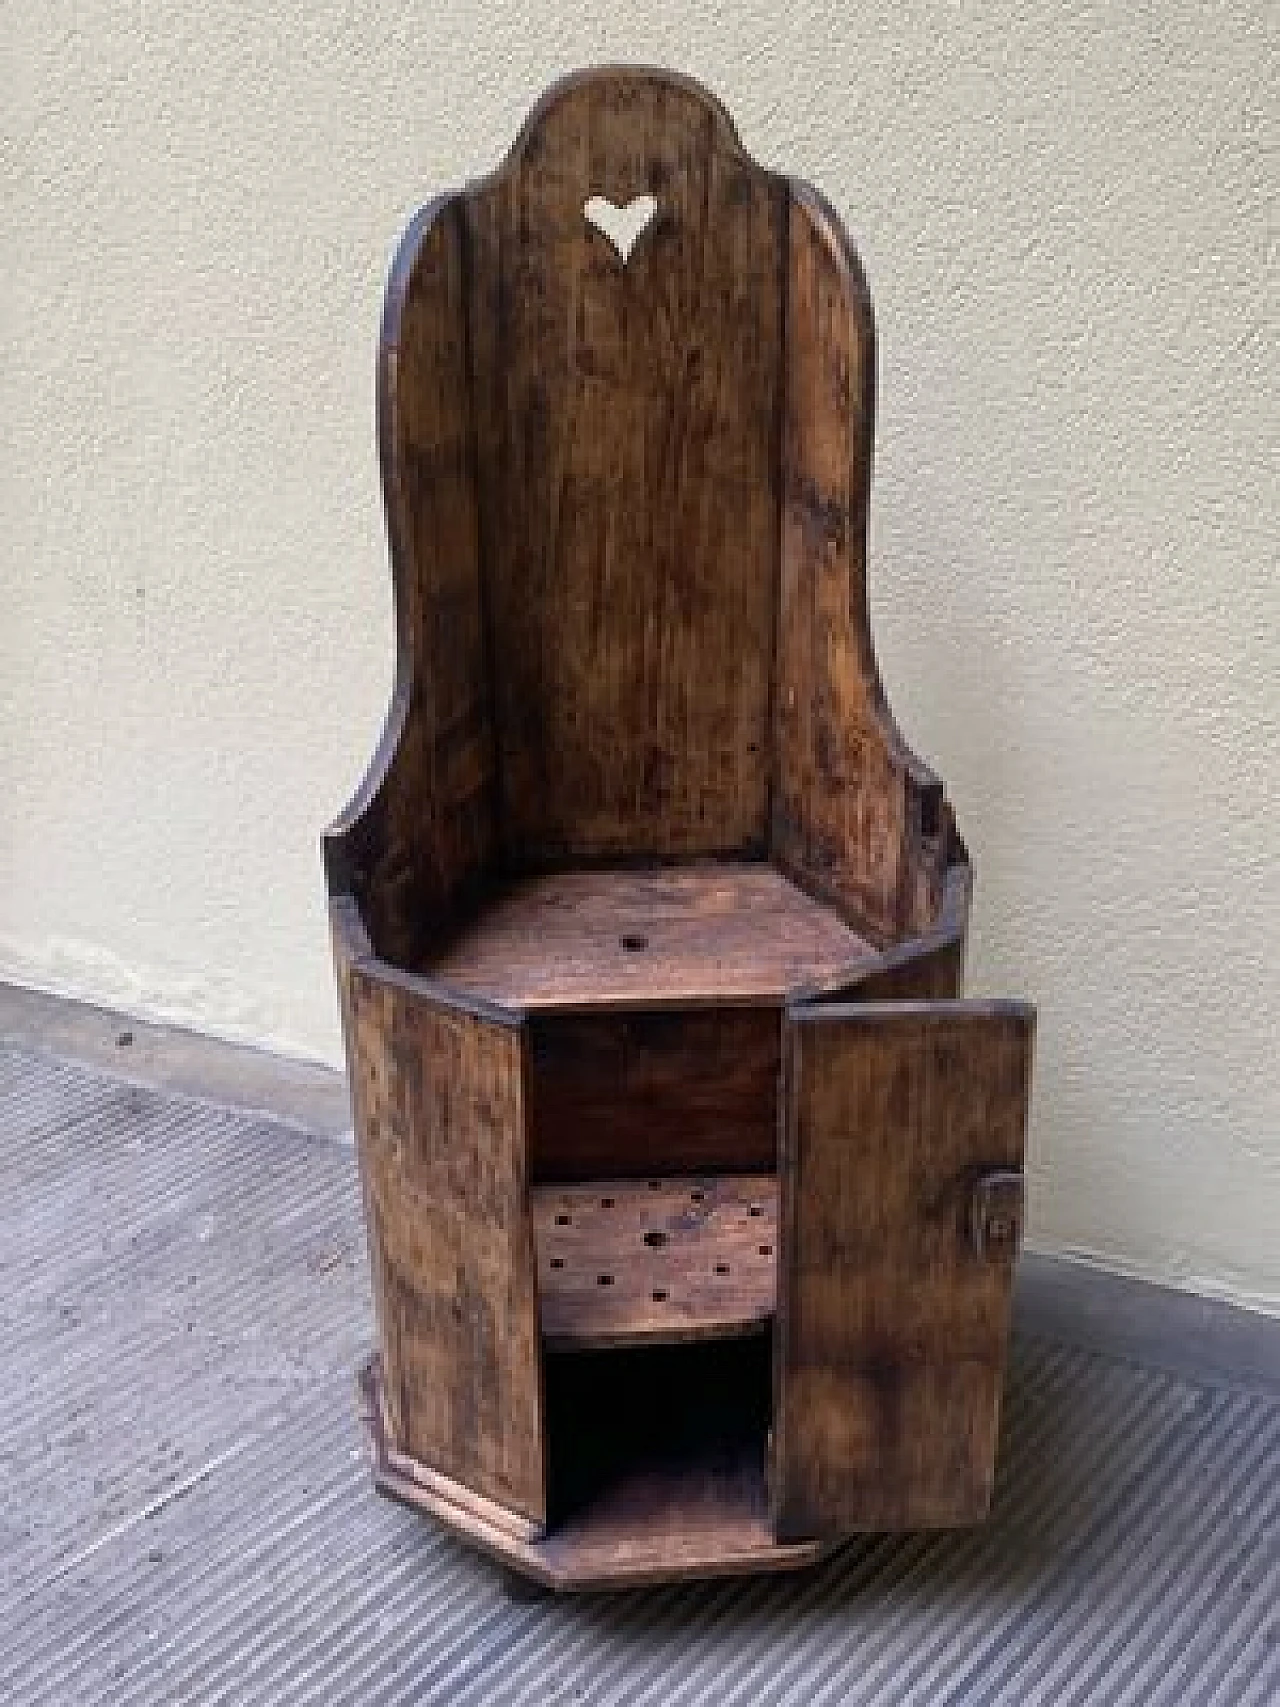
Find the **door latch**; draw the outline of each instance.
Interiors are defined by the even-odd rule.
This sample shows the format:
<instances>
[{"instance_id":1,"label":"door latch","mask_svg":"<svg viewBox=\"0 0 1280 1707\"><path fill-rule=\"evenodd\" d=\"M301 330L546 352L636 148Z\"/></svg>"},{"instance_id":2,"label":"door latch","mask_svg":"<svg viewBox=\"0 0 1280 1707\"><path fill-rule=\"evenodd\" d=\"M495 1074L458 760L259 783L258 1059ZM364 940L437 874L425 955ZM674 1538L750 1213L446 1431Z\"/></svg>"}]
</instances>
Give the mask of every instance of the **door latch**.
<instances>
[{"instance_id":1,"label":"door latch","mask_svg":"<svg viewBox=\"0 0 1280 1707\"><path fill-rule=\"evenodd\" d=\"M981 1175L974 1186L970 1203L970 1235L976 1255L994 1262L1011 1262L1017 1255L1021 1246L1024 1214L1024 1181L1021 1172L1010 1170L994 1170Z\"/></svg>"}]
</instances>

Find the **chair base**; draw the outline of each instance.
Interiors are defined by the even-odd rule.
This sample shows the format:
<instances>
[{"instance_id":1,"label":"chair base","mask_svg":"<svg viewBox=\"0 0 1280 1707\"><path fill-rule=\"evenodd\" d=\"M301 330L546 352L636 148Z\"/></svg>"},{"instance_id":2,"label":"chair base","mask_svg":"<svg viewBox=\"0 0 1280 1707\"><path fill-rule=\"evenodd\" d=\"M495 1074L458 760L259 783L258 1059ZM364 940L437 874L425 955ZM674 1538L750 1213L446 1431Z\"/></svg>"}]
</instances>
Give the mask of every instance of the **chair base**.
<instances>
[{"instance_id":1,"label":"chair base","mask_svg":"<svg viewBox=\"0 0 1280 1707\"><path fill-rule=\"evenodd\" d=\"M358 1379L362 1419L378 1491L436 1519L515 1573L558 1592L636 1587L678 1580L798 1569L816 1563L828 1549L820 1542L779 1543L765 1516L763 1474L718 1463L691 1463L664 1476L640 1475L619 1484L603 1499L546 1532L398 1452L392 1445L383 1397L381 1359L375 1354L361 1368Z\"/></svg>"}]
</instances>

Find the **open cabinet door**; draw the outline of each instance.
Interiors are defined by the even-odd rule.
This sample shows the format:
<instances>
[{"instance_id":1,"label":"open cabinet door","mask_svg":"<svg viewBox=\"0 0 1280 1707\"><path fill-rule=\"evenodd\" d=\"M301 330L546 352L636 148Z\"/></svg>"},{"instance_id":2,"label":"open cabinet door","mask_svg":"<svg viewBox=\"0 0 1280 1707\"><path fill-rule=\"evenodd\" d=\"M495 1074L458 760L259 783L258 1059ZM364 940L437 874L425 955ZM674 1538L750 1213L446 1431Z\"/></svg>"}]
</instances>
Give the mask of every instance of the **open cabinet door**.
<instances>
[{"instance_id":1,"label":"open cabinet door","mask_svg":"<svg viewBox=\"0 0 1280 1707\"><path fill-rule=\"evenodd\" d=\"M803 1005L788 1010L784 1034L779 1249L771 1500L779 1538L963 1524L984 1516L990 1500L1013 1268L1021 1230L1022 1171L1035 1012L1019 1002L946 1001Z\"/></svg>"}]
</instances>

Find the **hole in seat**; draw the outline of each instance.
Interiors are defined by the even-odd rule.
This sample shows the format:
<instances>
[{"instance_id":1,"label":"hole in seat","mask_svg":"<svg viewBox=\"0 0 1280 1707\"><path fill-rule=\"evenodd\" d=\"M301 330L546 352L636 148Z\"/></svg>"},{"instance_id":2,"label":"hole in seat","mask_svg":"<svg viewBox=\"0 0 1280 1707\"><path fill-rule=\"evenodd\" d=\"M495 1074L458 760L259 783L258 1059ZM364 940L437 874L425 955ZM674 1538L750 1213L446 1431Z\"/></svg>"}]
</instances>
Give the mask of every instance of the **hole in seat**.
<instances>
[{"instance_id":1,"label":"hole in seat","mask_svg":"<svg viewBox=\"0 0 1280 1707\"><path fill-rule=\"evenodd\" d=\"M667 1234L659 1230L652 1230L644 1232L643 1243L652 1248L659 1248L667 1244Z\"/></svg>"},{"instance_id":2,"label":"hole in seat","mask_svg":"<svg viewBox=\"0 0 1280 1707\"><path fill-rule=\"evenodd\" d=\"M651 1295L652 1301L660 1303L667 1301L669 1295L666 1289L654 1289Z\"/></svg>"},{"instance_id":3,"label":"hole in seat","mask_svg":"<svg viewBox=\"0 0 1280 1707\"><path fill-rule=\"evenodd\" d=\"M627 952L636 953L644 951L648 946L648 937L639 933L625 933L619 939L622 948Z\"/></svg>"},{"instance_id":4,"label":"hole in seat","mask_svg":"<svg viewBox=\"0 0 1280 1707\"><path fill-rule=\"evenodd\" d=\"M597 1284L603 1287L614 1285L614 1276L610 1273L601 1273L597 1275Z\"/></svg>"}]
</instances>

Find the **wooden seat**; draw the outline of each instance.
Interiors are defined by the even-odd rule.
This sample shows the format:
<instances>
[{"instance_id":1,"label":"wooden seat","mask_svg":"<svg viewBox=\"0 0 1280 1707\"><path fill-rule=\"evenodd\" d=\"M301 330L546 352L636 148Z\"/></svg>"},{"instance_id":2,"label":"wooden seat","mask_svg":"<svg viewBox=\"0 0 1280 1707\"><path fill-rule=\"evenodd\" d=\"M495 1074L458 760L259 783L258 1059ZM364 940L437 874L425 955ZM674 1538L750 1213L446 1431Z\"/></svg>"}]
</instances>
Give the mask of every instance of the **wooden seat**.
<instances>
[{"instance_id":1,"label":"wooden seat","mask_svg":"<svg viewBox=\"0 0 1280 1707\"><path fill-rule=\"evenodd\" d=\"M873 951L833 908L810 896L768 864L713 864L644 871L577 871L516 879L496 886L477 915L461 923L422 969L448 986L522 1010L639 1005L779 1000L818 977L846 976Z\"/></svg>"},{"instance_id":2,"label":"wooden seat","mask_svg":"<svg viewBox=\"0 0 1280 1707\"><path fill-rule=\"evenodd\" d=\"M380 1483L543 1580L572 1585L804 1563L827 1538L862 1528L973 1521L988 1501L1012 1259L1017 1247L1033 1015L1023 1005L960 1000L971 873L942 785L897 732L874 664L864 565L876 383L872 309L855 251L817 191L754 164L716 100L678 75L616 69L571 77L544 96L495 174L426 206L408 228L388 284L379 356L379 441L397 611L397 677L388 723L367 777L323 845L369 1233L380 1346L365 1391ZM558 1468L588 1449L563 1360L603 1359L592 1391L641 1392L653 1357L683 1396L678 1430L652 1421L618 1435L607 1475L578 1482ZM732 1421L711 1390L731 1366Z\"/></svg>"}]
</instances>

